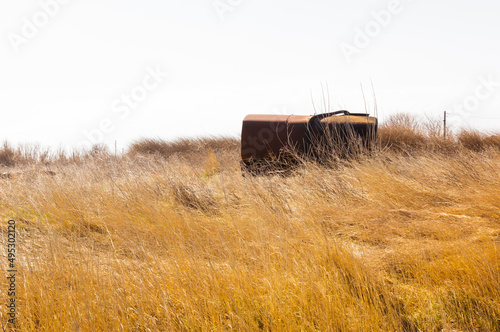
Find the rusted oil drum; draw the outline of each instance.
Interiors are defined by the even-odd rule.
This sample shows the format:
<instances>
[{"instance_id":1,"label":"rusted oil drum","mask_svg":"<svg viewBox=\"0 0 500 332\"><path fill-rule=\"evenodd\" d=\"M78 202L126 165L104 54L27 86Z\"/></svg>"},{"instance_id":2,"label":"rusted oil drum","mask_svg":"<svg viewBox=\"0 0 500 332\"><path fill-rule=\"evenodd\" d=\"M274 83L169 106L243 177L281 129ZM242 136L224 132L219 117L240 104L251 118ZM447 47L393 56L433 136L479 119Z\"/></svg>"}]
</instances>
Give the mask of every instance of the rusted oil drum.
<instances>
[{"instance_id":1,"label":"rusted oil drum","mask_svg":"<svg viewBox=\"0 0 500 332\"><path fill-rule=\"evenodd\" d=\"M298 157L303 158L327 159L329 154L346 155L353 152L353 148L370 148L375 141L378 123L377 118L361 113L350 113L346 110L307 116L303 115L266 115L254 114L246 116L243 121L241 140L241 149L242 167L247 169L252 166L272 161L276 163L287 164Z\"/></svg>"}]
</instances>

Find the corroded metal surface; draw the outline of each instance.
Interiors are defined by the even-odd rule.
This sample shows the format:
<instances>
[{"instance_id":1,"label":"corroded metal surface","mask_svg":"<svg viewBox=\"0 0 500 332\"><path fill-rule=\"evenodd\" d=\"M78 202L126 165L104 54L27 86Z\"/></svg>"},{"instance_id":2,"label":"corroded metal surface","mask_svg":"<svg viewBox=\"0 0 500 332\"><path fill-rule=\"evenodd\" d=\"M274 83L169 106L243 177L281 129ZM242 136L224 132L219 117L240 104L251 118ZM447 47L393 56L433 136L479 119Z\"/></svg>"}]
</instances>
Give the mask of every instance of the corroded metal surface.
<instances>
[{"instance_id":1,"label":"corroded metal surface","mask_svg":"<svg viewBox=\"0 0 500 332\"><path fill-rule=\"evenodd\" d=\"M298 156L324 158L326 153L345 153L352 145L368 147L375 141L377 129L377 118L362 114L353 114L346 111L320 114L312 116L298 115L268 115L254 114L246 116L243 121L241 140L241 152L242 162L247 165L258 161L275 160L286 160Z\"/></svg>"}]
</instances>

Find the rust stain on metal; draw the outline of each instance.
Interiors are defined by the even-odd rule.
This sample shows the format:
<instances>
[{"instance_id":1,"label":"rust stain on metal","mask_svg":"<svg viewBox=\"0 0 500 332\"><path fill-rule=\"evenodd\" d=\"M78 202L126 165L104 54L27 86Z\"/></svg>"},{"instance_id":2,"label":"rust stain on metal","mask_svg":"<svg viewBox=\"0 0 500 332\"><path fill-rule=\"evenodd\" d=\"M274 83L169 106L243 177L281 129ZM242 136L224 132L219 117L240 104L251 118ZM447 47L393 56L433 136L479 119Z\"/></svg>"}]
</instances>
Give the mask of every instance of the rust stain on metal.
<instances>
[{"instance_id":1,"label":"rust stain on metal","mask_svg":"<svg viewBox=\"0 0 500 332\"><path fill-rule=\"evenodd\" d=\"M241 140L241 150L242 166L248 166L259 161L272 160L286 160L294 156L319 157L325 150L325 146L334 147L331 153L340 152L335 150L341 150L355 143L367 147L375 141L378 123L377 118L368 116L367 114L351 113L347 111L338 111L336 112L313 115L270 115L254 114L246 116L243 121Z\"/></svg>"}]
</instances>

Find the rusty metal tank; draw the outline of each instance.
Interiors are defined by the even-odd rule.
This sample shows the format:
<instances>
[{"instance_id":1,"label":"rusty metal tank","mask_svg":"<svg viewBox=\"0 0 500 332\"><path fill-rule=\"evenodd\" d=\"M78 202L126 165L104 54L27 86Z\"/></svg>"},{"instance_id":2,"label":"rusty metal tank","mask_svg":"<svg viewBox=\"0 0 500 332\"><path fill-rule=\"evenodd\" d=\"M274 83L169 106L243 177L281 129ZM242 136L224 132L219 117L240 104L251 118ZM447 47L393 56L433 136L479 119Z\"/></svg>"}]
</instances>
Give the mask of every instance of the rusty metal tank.
<instances>
[{"instance_id":1,"label":"rusty metal tank","mask_svg":"<svg viewBox=\"0 0 500 332\"><path fill-rule=\"evenodd\" d=\"M292 160L299 158L327 159L329 155L334 154L341 156L352 153L353 149L370 148L375 141L378 123L377 118L361 113L353 113L344 110L314 115L270 115L254 114L246 116L243 121L241 140L241 148L242 168L246 168L259 163L273 161L280 163L288 163Z\"/></svg>"}]
</instances>

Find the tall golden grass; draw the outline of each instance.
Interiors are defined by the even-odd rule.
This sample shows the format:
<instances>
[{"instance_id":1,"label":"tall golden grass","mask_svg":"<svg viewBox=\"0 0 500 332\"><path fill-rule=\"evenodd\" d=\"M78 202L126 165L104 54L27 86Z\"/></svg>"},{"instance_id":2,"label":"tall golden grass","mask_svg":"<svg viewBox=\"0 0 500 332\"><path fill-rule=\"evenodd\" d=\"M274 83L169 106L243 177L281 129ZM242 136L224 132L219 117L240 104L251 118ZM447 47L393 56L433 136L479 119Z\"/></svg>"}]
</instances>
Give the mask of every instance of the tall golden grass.
<instances>
[{"instance_id":1,"label":"tall golden grass","mask_svg":"<svg viewBox=\"0 0 500 332\"><path fill-rule=\"evenodd\" d=\"M169 143L158 140L143 140L132 145L128 154L116 157L102 148L68 157L60 153L30 153L5 145L0 152L0 172L13 175L0 180L0 212L2 220L16 219L18 227L18 331L211 331L215 330L316 331L500 331L500 137L467 130L443 139L434 127L416 122L406 115L398 115L379 130L379 149L368 156L338 163L333 167L306 162L287 176L241 177L238 139L216 138ZM2 278L0 284L3 303L8 282ZM6 328L7 319L3 305L1 323ZM6 240L6 227L2 226L3 244Z\"/></svg>"}]
</instances>

